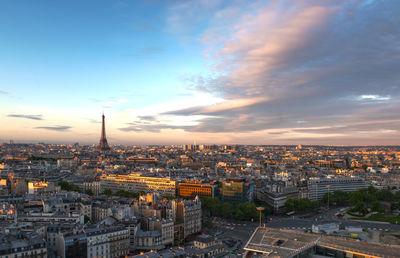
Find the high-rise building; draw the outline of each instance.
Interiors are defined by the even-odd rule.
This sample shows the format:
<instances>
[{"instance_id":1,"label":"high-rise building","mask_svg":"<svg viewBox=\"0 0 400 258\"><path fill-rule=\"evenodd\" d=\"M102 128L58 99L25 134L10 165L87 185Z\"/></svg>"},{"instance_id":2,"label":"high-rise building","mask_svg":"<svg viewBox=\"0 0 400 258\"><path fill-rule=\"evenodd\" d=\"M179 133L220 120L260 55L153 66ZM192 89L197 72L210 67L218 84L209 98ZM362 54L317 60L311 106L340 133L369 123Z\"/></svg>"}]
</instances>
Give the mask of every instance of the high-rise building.
<instances>
[{"instance_id":1,"label":"high-rise building","mask_svg":"<svg viewBox=\"0 0 400 258\"><path fill-rule=\"evenodd\" d=\"M97 148L98 151L106 151L110 150L110 148L107 141L106 137L105 128L105 117L103 113L102 118L102 129L101 136L99 144Z\"/></svg>"}]
</instances>

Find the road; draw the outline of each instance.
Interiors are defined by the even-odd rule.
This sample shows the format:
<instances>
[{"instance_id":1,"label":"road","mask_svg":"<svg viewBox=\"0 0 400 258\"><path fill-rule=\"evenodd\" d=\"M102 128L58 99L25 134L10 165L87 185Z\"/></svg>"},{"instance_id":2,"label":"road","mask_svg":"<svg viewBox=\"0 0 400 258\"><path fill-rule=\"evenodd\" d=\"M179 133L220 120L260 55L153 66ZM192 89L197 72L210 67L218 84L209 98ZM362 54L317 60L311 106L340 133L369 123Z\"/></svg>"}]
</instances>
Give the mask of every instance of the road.
<instances>
[{"instance_id":1,"label":"road","mask_svg":"<svg viewBox=\"0 0 400 258\"><path fill-rule=\"evenodd\" d=\"M339 209L337 208L331 208L333 209L326 210L310 218L299 218L302 216L294 216L290 218L275 217L271 217L271 221L267 222L266 226L275 228L298 229L311 229L312 224L318 224L326 222L337 222L344 226L356 226L371 230L384 231L400 231L400 225L381 222L348 220L335 216Z\"/></svg>"}]
</instances>

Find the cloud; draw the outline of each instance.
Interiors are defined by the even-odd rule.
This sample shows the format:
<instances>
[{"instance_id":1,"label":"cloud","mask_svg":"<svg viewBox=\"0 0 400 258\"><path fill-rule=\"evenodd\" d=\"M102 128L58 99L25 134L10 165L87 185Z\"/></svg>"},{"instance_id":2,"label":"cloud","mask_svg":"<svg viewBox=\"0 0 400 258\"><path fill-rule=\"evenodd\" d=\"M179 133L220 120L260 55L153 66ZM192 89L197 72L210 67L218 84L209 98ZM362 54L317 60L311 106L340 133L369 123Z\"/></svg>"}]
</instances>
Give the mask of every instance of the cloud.
<instances>
[{"instance_id":1,"label":"cloud","mask_svg":"<svg viewBox=\"0 0 400 258\"><path fill-rule=\"evenodd\" d=\"M156 121L156 120L155 116L139 116L137 117L141 120L150 121Z\"/></svg>"},{"instance_id":2,"label":"cloud","mask_svg":"<svg viewBox=\"0 0 400 258\"><path fill-rule=\"evenodd\" d=\"M0 95L4 95L8 94L8 92L0 90Z\"/></svg>"},{"instance_id":3,"label":"cloud","mask_svg":"<svg viewBox=\"0 0 400 258\"><path fill-rule=\"evenodd\" d=\"M73 127L69 126L61 126L58 125L54 126L48 126L34 127L34 129L40 129L54 131L58 131L62 132L67 131Z\"/></svg>"},{"instance_id":4,"label":"cloud","mask_svg":"<svg viewBox=\"0 0 400 258\"><path fill-rule=\"evenodd\" d=\"M224 102L201 107L195 107L170 111L165 114L180 116L207 115L197 125L187 128L188 131L203 132L240 132L259 131L271 129L295 129L300 133L296 128L327 127L318 131L314 130L315 137L332 136L345 138L364 130L376 136L375 129L378 133L391 132L396 124L389 125L390 121L400 119L398 111L400 96L400 75L397 70L400 65L400 30L399 1L284 1L257 1L237 12L237 8L243 6L240 1L222 6L216 4L198 11L212 10L210 17L210 26L200 38L205 45L205 55L211 64L212 72L210 76L196 75L185 79L191 89L209 92L224 99ZM234 12L235 17L231 23L221 21L218 17L227 16ZM185 4L181 4L177 10L184 14ZM373 121L374 125L368 125L364 123ZM172 19L181 20L180 16Z\"/></svg>"},{"instance_id":5,"label":"cloud","mask_svg":"<svg viewBox=\"0 0 400 258\"><path fill-rule=\"evenodd\" d=\"M362 101L366 100L377 101L382 101L389 100L392 98L389 96L371 95L362 95L357 98L357 99Z\"/></svg>"},{"instance_id":6,"label":"cloud","mask_svg":"<svg viewBox=\"0 0 400 258\"><path fill-rule=\"evenodd\" d=\"M202 115L213 114L218 114L222 112L227 110L231 111L250 106L263 102L268 101L268 99L263 97L259 98L255 97L257 98L245 98L229 100L224 101L208 106L193 107L191 108L175 111L167 112L164 114L172 114L199 115L204 114Z\"/></svg>"},{"instance_id":7,"label":"cloud","mask_svg":"<svg viewBox=\"0 0 400 258\"><path fill-rule=\"evenodd\" d=\"M188 129L192 126L177 126L165 124L135 124L137 125L132 125L127 127L119 128L120 131L127 132L146 132L159 133L164 129L172 129L176 130L179 129L183 130Z\"/></svg>"},{"instance_id":8,"label":"cloud","mask_svg":"<svg viewBox=\"0 0 400 258\"><path fill-rule=\"evenodd\" d=\"M6 116L16 118L21 118L35 120L43 120L42 115L32 115L16 114L10 114Z\"/></svg>"},{"instance_id":9,"label":"cloud","mask_svg":"<svg viewBox=\"0 0 400 258\"><path fill-rule=\"evenodd\" d=\"M102 123L101 120L94 119L88 118L84 118L87 120L92 123L96 123L97 124Z\"/></svg>"}]
</instances>

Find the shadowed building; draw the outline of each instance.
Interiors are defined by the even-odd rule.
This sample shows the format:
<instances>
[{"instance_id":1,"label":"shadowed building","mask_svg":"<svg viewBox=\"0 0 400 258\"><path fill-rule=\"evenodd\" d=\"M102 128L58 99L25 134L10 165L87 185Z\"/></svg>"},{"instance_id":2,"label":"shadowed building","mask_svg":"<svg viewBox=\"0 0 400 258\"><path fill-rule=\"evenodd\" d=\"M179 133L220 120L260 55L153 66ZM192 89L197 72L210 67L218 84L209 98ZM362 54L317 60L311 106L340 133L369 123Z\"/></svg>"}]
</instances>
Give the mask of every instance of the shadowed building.
<instances>
[{"instance_id":1,"label":"shadowed building","mask_svg":"<svg viewBox=\"0 0 400 258\"><path fill-rule=\"evenodd\" d=\"M99 144L97 148L98 151L106 151L110 150L110 148L107 141L106 137L105 128L105 117L103 113L102 118L102 129L101 136Z\"/></svg>"},{"instance_id":2,"label":"shadowed building","mask_svg":"<svg viewBox=\"0 0 400 258\"><path fill-rule=\"evenodd\" d=\"M364 258L391 257L399 257L400 249L398 246L388 245L357 240L340 237L324 235L305 233L264 227L258 227L245 245L244 249L246 252L245 257L270 257L293 258L324 257L337 257L341 258L350 257Z\"/></svg>"}]
</instances>

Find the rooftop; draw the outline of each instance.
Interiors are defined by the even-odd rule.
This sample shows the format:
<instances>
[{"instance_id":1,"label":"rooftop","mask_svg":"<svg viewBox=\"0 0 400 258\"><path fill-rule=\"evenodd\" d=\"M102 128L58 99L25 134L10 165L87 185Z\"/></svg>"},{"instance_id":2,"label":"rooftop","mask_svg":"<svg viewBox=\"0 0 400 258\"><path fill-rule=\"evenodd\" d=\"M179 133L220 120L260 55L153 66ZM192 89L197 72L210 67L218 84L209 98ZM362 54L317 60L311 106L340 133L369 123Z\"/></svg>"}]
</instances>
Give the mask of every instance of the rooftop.
<instances>
[{"instance_id":1,"label":"rooftop","mask_svg":"<svg viewBox=\"0 0 400 258\"><path fill-rule=\"evenodd\" d=\"M246 244L245 250L263 254L269 256L292 257L311 247L316 245L327 248L342 251L344 251L355 254L382 257L397 257L400 252L400 247L397 247L386 245L355 240L346 238L311 234L312 233L306 233L269 228L258 227Z\"/></svg>"}]
</instances>

